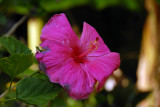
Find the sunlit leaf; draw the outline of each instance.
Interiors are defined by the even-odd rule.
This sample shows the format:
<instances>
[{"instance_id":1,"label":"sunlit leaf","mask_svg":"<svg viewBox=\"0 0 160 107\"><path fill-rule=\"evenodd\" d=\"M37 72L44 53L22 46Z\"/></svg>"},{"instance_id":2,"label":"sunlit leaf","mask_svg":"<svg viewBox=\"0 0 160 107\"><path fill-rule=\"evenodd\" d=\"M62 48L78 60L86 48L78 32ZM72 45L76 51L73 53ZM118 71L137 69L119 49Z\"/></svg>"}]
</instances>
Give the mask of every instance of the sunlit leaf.
<instances>
[{"instance_id":1,"label":"sunlit leaf","mask_svg":"<svg viewBox=\"0 0 160 107\"><path fill-rule=\"evenodd\" d=\"M41 79L33 77L29 77L23 80L17 85L16 90L16 95L17 99L18 99L27 103L37 105L45 104L46 103L50 100L54 100L58 93L60 92L61 88L61 87L55 84L53 84L48 81Z\"/></svg>"},{"instance_id":2,"label":"sunlit leaf","mask_svg":"<svg viewBox=\"0 0 160 107\"><path fill-rule=\"evenodd\" d=\"M33 55L31 54L16 54L12 55L12 56L0 59L0 69L7 74L13 79L15 76L25 71L28 67L32 65L33 61L33 57L32 59Z\"/></svg>"},{"instance_id":3,"label":"sunlit leaf","mask_svg":"<svg viewBox=\"0 0 160 107\"><path fill-rule=\"evenodd\" d=\"M34 73L35 71L30 69L29 67L28 69L27 69L22 73L20 73L20 74L15 77L17 78L22 78L26 76L28 76Z\"/></svg>"},{"instance_id":4,"label":"sunlit leaf","mask_svg":"<svg viewBox=\"0 0 160 107\"><path fill-rule=\"evenodd\" d=\"M8 52L12 55L18 53L30 54L31 53L31 49L30 51L29 48L19 41L11 37L0 37L0 45L7 49Z\"/></svg>"}]
</instances>

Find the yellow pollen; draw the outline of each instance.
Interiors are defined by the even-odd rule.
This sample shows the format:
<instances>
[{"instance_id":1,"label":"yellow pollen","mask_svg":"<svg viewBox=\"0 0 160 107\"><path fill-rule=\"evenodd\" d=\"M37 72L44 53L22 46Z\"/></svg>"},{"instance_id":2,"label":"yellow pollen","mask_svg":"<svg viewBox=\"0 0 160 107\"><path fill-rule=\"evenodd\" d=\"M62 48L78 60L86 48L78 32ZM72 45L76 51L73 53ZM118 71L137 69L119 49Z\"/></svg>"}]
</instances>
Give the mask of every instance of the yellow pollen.
<instances>
[{"instance_id":1,"label":"yellow pollen","mask_svg":"<svg viewBox=\"0 0 160 107\"><path fill-rule=\"evenodd\" d=\"M97 50L99 45L99 41L98 43L99 38L97 37L96 36L96 40L90 42L87 48L88 50L84 52L77 57L79 59L87 55L89 53L94 51L92 50Z\"/></svg>"},{"instance_id":2,"label":"yellow pollen","mask_svg":"<svg viewBox=\"0 0 160 107\"><path fill-rule=\"evenodd\" d=\"M99 44L98 40L100 39L97 39L99 37L96 37L96 39L96 40L90 42L87 48L89 51L96 50L98 49Z\"/></svg>"}]
</instances>

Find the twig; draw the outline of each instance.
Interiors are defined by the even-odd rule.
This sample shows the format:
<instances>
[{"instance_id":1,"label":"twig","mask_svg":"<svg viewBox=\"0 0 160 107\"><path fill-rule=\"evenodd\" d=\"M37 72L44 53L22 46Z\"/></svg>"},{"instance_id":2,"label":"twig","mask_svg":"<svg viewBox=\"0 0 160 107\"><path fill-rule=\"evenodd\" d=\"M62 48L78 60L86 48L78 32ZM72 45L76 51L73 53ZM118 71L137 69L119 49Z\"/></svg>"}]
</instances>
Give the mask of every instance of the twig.
<instances>
[{"instance_id":1,"label":"twig","mask_svg":"<svg viewBox=\"0 0 160 107\"><path fill-rule=\"evenodd\" d=\"M28 16L26 15L22 17L19 21L15 23L12 27L5 35L7 37L11 35L11 33L12 35L14 31L26 20Z\"/></svg>"}]
</instances>

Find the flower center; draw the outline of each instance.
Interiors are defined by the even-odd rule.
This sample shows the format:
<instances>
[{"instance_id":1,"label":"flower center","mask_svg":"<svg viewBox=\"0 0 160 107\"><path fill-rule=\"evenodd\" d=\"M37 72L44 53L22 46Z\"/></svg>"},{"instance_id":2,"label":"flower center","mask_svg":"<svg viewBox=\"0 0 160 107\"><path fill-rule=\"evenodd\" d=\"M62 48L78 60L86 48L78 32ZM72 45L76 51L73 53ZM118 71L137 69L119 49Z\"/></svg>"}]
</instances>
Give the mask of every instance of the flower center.
<instances>
[{"instance_id":1,"label":"flower center","mask_svg":"<svg viewBox=\"0 0 160 107\"><path fill-rule=\"evenodd\" d=\"M95 37L97 38L93 41L91 41L87 47L87 50L82 53L78 56L77 55L76 60L80 61L81 63L81 58L82 58L88 54L88 53L93 52L93 51L98 49L99 44L98 40L99 42L99 37Z\"/></svg>"}]
</instances>

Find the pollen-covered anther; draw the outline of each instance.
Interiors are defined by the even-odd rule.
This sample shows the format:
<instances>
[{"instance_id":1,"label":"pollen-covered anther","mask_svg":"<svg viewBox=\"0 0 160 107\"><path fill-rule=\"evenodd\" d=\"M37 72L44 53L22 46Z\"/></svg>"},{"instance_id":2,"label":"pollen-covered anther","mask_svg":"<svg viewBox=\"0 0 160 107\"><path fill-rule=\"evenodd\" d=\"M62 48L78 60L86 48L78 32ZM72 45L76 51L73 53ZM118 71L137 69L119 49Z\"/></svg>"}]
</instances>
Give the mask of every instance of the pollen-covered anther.
<instances>
[{"instance_id":1,"label":"pollen-covered anther","mask_svg":"<svg viewBox=\"0 0 160 107\"><path fill-rule=\"evenodd\" d=\"M95 40L90 42L87 48L88 50L84 52L77 57L79 59L87 55L88 53L93 52L95 51L93 50L97 50L99 45L99 41L98 43L99 38L97 36Z\"/></svg>"},{"instance_id":2,"label":"pollen-covered anther","mask_svg":"<svg viewBox=\"0 0 160 107\"><path fill-rule=\"evenodd\" d=\"M90 42L88 47L86 48L90 51L97 50L99 45L99 41L98 43L99 38L97 37L96 36L96 40Z\"/></svg>"}]
</instances>

